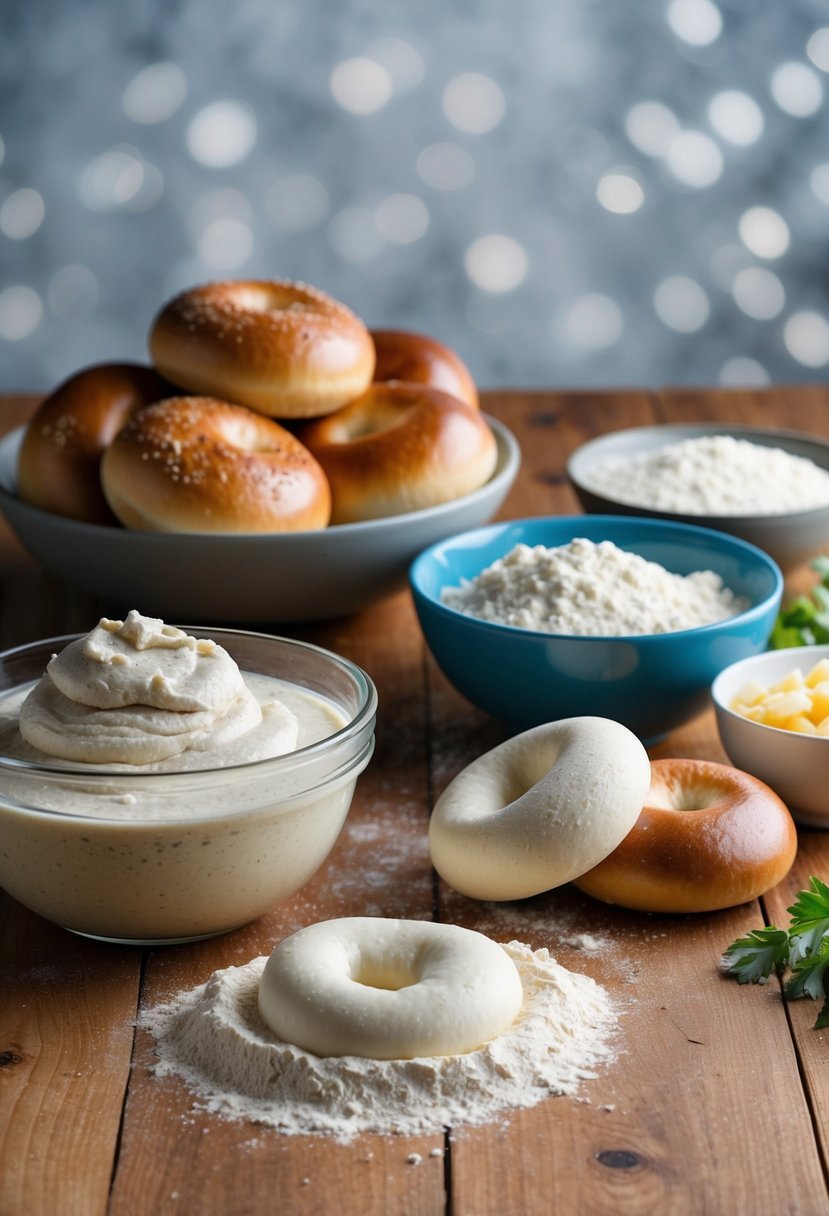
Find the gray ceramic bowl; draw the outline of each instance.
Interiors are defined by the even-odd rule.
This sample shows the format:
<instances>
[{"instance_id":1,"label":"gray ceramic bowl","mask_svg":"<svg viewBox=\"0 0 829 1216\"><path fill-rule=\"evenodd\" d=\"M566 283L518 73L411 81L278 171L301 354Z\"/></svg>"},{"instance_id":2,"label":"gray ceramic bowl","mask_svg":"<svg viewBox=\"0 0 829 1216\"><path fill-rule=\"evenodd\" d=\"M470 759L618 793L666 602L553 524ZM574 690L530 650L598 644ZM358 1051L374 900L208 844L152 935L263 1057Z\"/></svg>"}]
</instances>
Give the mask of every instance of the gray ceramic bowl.
<instances>
[{"instance_id":1,"label":"gray ceramic bowl","mask_svg":"<svg viewBox=\"0 0 829 1216\"><path fill-rule=\"evenodd\" d=\"M583 509L588 513L636 515L694 524L732 534L765 550L785 570L791 570L819 552L829 537L829 506L808 510L771 515L691 515L657 510L620 501L604 494L592 476L597 464L609 457L618 458L656 450L682 441L708 435L731 435L762 446L777 447L791 454L808 459L829 473L829 443L815 436L783 429L701 423L650 426L612 432L586 443L575 451L568 462L567 473Z\"/></svg>"},{"instance_id":2,"label":"gray ceramic bowl","mask_svg":"<svg viewBox=\"0 0 829 1216\"><path fill-rule=\"evenodd\" d=\"M729 708L735 696L746 683L756 681L765 687L775 685L792 670L799 667L804 675L821 660L829 658L829 645L777 650L742 659L723 670L714 681L712 691L719 733L724 750L735 766L757 777L771 787L786 803L795 819L806 826L829 828L829 738L806 735L754 722Z\"/></svg>"},{"instance_id":3,"label":"gray ceramic bowl","mask_svg":"<svg viewBox=\"0 0 829 1216\"><path fill-rule=\"evenodd\" d=\"M145 612L175 620L265 624L330 618L355 612L405 585L406 573L413 558L427 546L447 536L487 522L497 513L515 478L520 464L520 450L512 433L498 421L488 417L499 447L496 470L485 486L461 498L421 511L315 531L258 535L217 535L146 532L84 523L57 516L23 502L15 494L17 457L22 436L21 428L0 440L0 508L25 548L48 570L121 612L140 605Z\"/></svg>"}]
</instances>

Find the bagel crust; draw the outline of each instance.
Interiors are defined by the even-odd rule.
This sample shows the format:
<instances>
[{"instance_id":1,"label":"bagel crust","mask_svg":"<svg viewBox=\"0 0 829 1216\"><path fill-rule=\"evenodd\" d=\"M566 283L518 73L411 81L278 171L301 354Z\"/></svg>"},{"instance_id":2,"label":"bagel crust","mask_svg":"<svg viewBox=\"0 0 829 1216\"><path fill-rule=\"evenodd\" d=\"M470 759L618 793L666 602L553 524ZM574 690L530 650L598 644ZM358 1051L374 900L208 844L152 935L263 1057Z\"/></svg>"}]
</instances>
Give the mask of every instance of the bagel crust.
<instances>
[{"instance_id":1,"label":"bagel crust","mask_svg":"<svg viewBox=\"0 0 829 1216\"><path fill-rule=\"evenodd\" d=\"M742 904L768 891L784 878L794 861L797 845L796 829L790 813L779 797L759 779L732 767L702 760L673 759L652 761L652 784L637 822L619 846L601 863L574 881L581 891L609 903L642 911L680 913L712 911Z\"/></svg>"},{"instance_id":2,"label":"bagel crust","mask_svg":"<svg viewBox=\"0 0 829 1216\"><path fill-rule=\"evenodd\" d=\"M594 865L614 850L635 823L651 780L647 752L633 733L615 720L585 716L544 724L512 737L475 760L452 781L435 804L430 823L429 840L432 863L441 877L460 893L479 899L500 901L526 898L566 883Z\"/></svg>"},{"instance_id":3,"label":"bagel crust","mask_svg":"<svg viewBox=\"0 0 829 1216\"><path fill-rule=\"evenodd\" d=\"M101 478L106 497L115 515L129 528L173 532L240 533L286 532L326 527L330 513L330 493L325 476L315 459L296 438L277 423L243 407L204 398L178 397L158 403L135 415L108 448L101 463Z\"/></svg>"},{"instance_id":4,"label":"bagel crust","mask_svg":"<svg viewBox=\"0 0 829 1216\"><path fill-rule=\"evenodd\" d=\"M374 346L366 326L350 309L318 289L288 280L222 282L203 285L178 295L159 312L151 328L149 346L154 363L166 377L189 392L242 404L277 419L306 418L330 413L361 393L370 384L375 364Z\"/></svg>"},{"instance_id":5,"label":"bagel crust","mask_svg":"<svg viewBox=\"0 0 829 1216\"><path fill-rule=\"evenodd\" d=\"M517 967L503 948L482 934L453 924L368 917L351 917L322 922L301 929L276 946L265 967L259 987L259 1009L264 1021L279 1038L322 1057L351 1056L378 1059L409 1059L471 1052L510 1028L522 1008L523 990Z\"/></svg>"},{"instance_id":6,"label":"bagel crust","mask_svg":"<svg viewBox=\"0 0 829 1216\"><path fill-rule=\"evenodd\" d=\"M172 387L150 367L128 363L107 363L86 368L69 377L44 400L26 427L19 456L16 491L21 499L48 512L91 523L116 525L117 521L107 503L100 484L99 469L102 453L136 410L170 395Z\"/></svg>"},{"instance_id":7,"label":"bagel crust","mask_svg":"<svg viewBox=\"0 0 829 1216\"><path fill-rule=\"evenodd\" d=\"M375 382L398 381L421 384L453 395L474 408L479 408L479 397L476 385L469 368L452 349L430 336L402 330L372 330L371 335L376 351Z\"/></svg>"},{"instance_id":8,"label":"bagel crust","mask_svg":"<svg viewBox=\"0 0 829 1216\"><path fill-rule=\"evenodd\" d=\"M498 444L481 411L438 389L396 381L372 384L367 391L342 409L303 428L299 436L318 459L330 481L332 496L332 523L345 523L390 516L426 508L466 495L483 485L495 470Z\"/></svg>"}]
</instances>

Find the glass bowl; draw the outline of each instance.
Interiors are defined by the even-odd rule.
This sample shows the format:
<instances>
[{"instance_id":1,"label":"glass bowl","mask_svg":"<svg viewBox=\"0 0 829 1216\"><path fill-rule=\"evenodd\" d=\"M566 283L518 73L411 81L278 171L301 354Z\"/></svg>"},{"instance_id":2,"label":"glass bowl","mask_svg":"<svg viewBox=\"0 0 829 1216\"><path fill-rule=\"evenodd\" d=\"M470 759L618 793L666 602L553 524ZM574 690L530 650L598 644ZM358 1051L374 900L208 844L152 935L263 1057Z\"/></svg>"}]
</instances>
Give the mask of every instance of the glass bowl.
<instances>
[{"instance_id":1,"label":"glass bowl","mask_svg":"<svg viewBox=\"0 0 829 1216\"><path fill-rule=\"evenodd\" d=\"M242 670L280 678L328 702L346 723L324 739L286 755L245 764L183 772L143 772L93 766L35 763L0 755L0 885L27 908L75 933L118 943L159 944L208 938L248 922L301 889L328 856L345 821L357 779L373 755L377 696L372 680L351 661L309 643L242 631L188 628L193 637L213 638L229 652ZM39 680L50 657L75 639L69 636L43 640L0 654L0 695Z\"/></svg>"}]
</instances>

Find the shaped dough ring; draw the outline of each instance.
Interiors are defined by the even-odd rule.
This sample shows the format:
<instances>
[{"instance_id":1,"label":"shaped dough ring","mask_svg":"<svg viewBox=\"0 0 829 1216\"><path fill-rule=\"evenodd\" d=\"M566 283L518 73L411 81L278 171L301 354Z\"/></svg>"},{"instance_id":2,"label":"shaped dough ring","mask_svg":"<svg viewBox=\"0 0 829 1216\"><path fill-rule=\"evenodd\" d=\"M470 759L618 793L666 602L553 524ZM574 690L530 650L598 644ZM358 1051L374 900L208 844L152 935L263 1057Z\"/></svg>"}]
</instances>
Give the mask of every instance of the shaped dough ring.
<instances>
[{"instance_id":1,"label":"shaped dough ring","mask_svg":"<svg viewBox=\"0 0 829 1216\"><path fill-rule=\"evenodd\" d=\"M282 1040L320 1056L358 1056L375 1059L403 1059L460 1054L474 1050L509 1028L519 1013L524 995L516 965L503 949L484 935L455 925L357 916L323 922L301 929L276 947L265 966L259 989L259 1010L266 1024Z\"/></svg>"},{"instance_id":2,"label":"shaped dough ring","mask_svg":"<svg viewBox=\"0 0 829 1216\"><path fill-rule=\"evenodd\" d=\"M451 782L436 804L431 818L429 840L433 865L443 879L462 894L484 900L523 899L568 882L594 866L616 848L636 822L650 784L650 763L643 745L632 732L618 722L598 717L575 717L535 727L509 739L474 761Z\"/></svg>"}]
</instances>

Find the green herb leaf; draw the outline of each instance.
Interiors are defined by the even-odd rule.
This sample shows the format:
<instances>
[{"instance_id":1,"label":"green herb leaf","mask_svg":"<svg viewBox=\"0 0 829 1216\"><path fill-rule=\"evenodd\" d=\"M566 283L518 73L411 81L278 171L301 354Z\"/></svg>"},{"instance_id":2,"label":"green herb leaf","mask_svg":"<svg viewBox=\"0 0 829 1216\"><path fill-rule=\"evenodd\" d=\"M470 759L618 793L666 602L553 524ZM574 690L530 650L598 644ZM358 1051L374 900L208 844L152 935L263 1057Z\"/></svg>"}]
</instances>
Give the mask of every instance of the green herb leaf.
<instances>
[{"instance_id":1,"label":"green herb leaf","mask_svg":"<svg viewBox=\"0 0 829 1216\"><path fill-rule=\"evenodd\" d=\"M786 985L784 991L787 999L797 999L805 994L815 1000L826 996L825 982L827 969L829 968L829 942L824 940L818 952L799 959L793 964L793 975Z\"/></svg>"},{"instance_id":2,"label":"green herb leaf","mask_svg":"<svg viewBox=\"0 0 829 1216\"><path fill-rule=\"evenodd\" d=\"M798 893L794 904L787 909L791 917L789 935L791 940L792 962L820 951L825 935L829 932L829 886L816 877L811 877L809 889Z\"/></svg>"},{"instance_id":3,"label":"green herb leaf","mask_svg":"<svg viewBox=\"0 0 829 1216\"><path fill-rule=\"evenodd\" d=\"M779 612L767 647L773 650L829 642L829 555L820 554L809 565L820 575L820 580L809 594L799 595Z\"/></svg>"},{"instance_id":4,"label":"green herb leaf","mask_svg":"<svg viewBox=\"0 0 829 1216\"><path fill-rule=\"evenodd\" d=\"M768 926L751 932L746 937L738 939L727 948L724 955L725 968L734 974L739 983L766 983L773 969L783 966L788 960L789 944L787 931Z\"/></svg>"}]
</instances>

